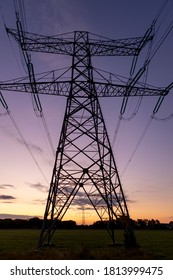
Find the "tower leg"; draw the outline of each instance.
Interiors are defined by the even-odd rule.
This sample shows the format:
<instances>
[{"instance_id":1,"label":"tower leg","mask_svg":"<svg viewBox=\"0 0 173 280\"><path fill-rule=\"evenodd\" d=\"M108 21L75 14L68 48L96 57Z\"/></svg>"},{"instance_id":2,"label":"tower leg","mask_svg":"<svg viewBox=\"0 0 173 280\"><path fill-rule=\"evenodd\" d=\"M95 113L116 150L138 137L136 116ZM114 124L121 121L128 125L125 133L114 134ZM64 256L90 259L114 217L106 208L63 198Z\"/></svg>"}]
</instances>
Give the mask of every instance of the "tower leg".
<instances>
[{"instance_id":1,"label":"tower leg","mask_svg":"<svg viewBox=\"0 0 173 280\"><path fill-rule=\"evenodd\" d=\"M134 232L133 225L133 221L129 218L131 217L121 217L121 220L124 225L124 244L125 248L134 248L138 247L138 246Z\"/></svg>"}]
</instances>

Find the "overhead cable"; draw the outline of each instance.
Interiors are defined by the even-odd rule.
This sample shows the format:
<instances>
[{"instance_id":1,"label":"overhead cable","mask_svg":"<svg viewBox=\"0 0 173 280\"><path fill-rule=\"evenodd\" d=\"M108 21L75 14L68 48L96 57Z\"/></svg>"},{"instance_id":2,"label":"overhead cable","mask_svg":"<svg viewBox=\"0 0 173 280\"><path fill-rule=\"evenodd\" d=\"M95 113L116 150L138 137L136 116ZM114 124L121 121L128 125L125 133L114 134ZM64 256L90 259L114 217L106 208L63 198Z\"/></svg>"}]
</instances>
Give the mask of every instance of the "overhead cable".
<instances>
[{"instance_id":1,"label":"overhead cable","mask_svg":"<svg viewBox=\"0 0 173 280\"><path fill-rule=\"evenodd\" d=\"M150 43L148 50L145 60L144 64L143 65L138 71L134 77L132 77L133 73L134 73L137 61L137 59L133 59L130 71L130 77L128 81L127 82L127 89L126 96L124 96L122 103L118 120L114 135L112 143L113 147L115 144L122 120L126 120L129 121L133 119L137 113L139 109L142 102L142 97L139 98L134 110L130 116L128 117L123 117L124 114L126 109L129 96L132 89L136 84L145 72L147 70L148 72L148 66L146 62L148 61L148 57L150 53L152 45ZM152 34L154 31L154 25L149 29L151 31L148 31ZM147 76L146 74L145 82L144 87L145 87Z\"/></svg>"},{"instance_id":2,"label":"overhead cable","mask_svg":"<svg viewBox=\"0 0 173 280\"><path fill-rule=\"evenodd\" d=\"M172 30L173 28L173 19L171 22L164 33L155 47L152 52L150 57L149 58L148 63L149 63L158 51L161 46L164 42Z\"/></svg>"},{"instance_id":3,"label":"overhead cable","mask_svg":"<svg viewBox=\"0 0 173 280\"><path fill-rule=\"evenodd\" d=\"M7 33L8 37L11 48L16 61L19 68L22 73L21 69L21 66L20 65L16 54L12 43L9 35L7 31ZM2 19L4 24L5 30L7 30L7 28L5 18L1 4L0 3L0 7Z\"/></svg>"},{"instance_id":4,"label":"overhead cable","mask_svg":"<svg viewBox=\"0 0 173 280\"><path fill-rule=\"evenodd\" d=\"M36 159L29 145L25 139L22 132L21 131L16 121L12 115L6 102L1 92L0 93L0 100L2 105L6 111L6 113L10 118L21 139L24 145L30 154L33 160L37 166L37 167L42 175L44 179L47 183L48 185L49 183L45 175Z\"/></svg>"},{"instance_id":5,"label":"overhead cable","mask_svg":"<svg viewBox=\"0 0 173 280\"><path fill-rule=\"evenodd\" d=\"M21 138L23 143L30 154L33 160L37 166L44 179L47 183L48 185L49 183L40 166L35 158L31 149L29 145L26 141L23 135L16 122L14 118L10 112L8 114L17 131Z\"/></svg>"},{"instance_id":6,"label":"overhead cable","mask_svg":"<svg viewBox=\"0 0 173 280\"><path fill-rule=\"evenodd\" d=\"M5 19L3 11L1 4L0 2L0 9L3 22L4 26L6 27Z\"/></svg>"},{"instance_id":7,"label":"overhead cable","mask_svg":"<svg viewBox=\"0 0 173 280\"><path fill-rule=\"evenodd\" d=\"M45 131L47 136L48 141L51 151L52 155L55 156L55 151L52 141L49 130L47 124L46 120L44 116L44 113L42 116L42 121L44 128Z\"/></svg>"},{"instance_id":8,"label":"overhead cable","mask_svg":"<svg viewBox=\"0 0 173 280\"><path fill-rule=\"evenodd\" d=\"M147 64L151 63L150 62L157 52L168 36L169 35L173 28L173 19L165 30L163 34L156 45L148 58ZM163 13L165 8L168 3L168 0L165 0L162 4L155 17L152 24L154 26L156 26L156 23ZM172 9L173 7L173 3L171 7L165 15L163 19L159 25L155 30L155 38L158 32L158 31L163 24L163 23Z\"/></svg>"},{"instance_id":9,"label":"overhead cable","mask_svg":"<svg viewBox=\"0 0 173 280\"><path fill-rule=\"evenodd\" d=\"M142 74L144 73L145 75L144 79L144 84L146 83L148 72L148 67L151 61L151 60L155 55L172 30L173 28L173 21L171 21L171 22L162 36L157 44L153 50L152 49L153 41L151 41L145 61L144 66L146 71L143 71ZM153 119L157 120L164 121L171 119L173 116L173 114L169 115L167 118L163 119L159 119L159 118L155 116L158 111L165 96L160 96L158 101L148 122L145 127L143 132L136 145L124 169L122 174L125 172L127 168L135 154L143 139L146 133L150 126ZM162 4L152 23L153 29L154 30L156 22L158 20L162 13L168 2L168 0L167 0L162 3ZM115 142L116 135L117 137L118 130L120 126L120 120L123 120L123 117L119 118L114 138L114 144ZM126 105L127 105L127 100L123 101L125 102L122 106L122 113L124 113ZM166 88L171 87L167 90L171 90L169 89L172 88L172 83Z\"/></svg>"},{"instance_id":10,"label":"overhead cable","mask_svg":"<svg viewBox=\"0 0 173 280\"><path fill-rule=\"evenodd\" d=\"M37 88L37 84L35 76L34 67L32 62L31 61L31 57L30 53L22 48L22 42L24 42L24 40L23 29L22 24L19 18L19 13L17 16L17 23L16 21L18 33L20 34L21 45L21 49L25 63L25 64L27 68L27 72L29 76L29 80L31 84L32 90L32 100L34 111L37 117L41 117L45 131L51 151L53 156L55 156L55 152L51 138L47 124L43 112L41 101L38 94ZM24 9L24 2L23 5L20 3L19 3L21 7L21 13ZM25 18L25 15L22 17ZM17 10L17 5L16 8Z\"/></svg>"},{"instance_id":11,"label":"overhead cable","mask_svg":"<svg viewBox=\"0 0 173 280\"><path fill-rule=\"evenodd\" d=\"M150 118L145 127L135 147L134 148L134 149L130 157L129 158L129 159L121 174L121 176L123 176L128 167L132 160L140 145L144 138L144 137L146 134L153 120L154 116L154 115L153 113L150 117Z\"/></svg>"},{"instance_id":12,"label":"overhead cable","mask_svg":"<svg viewBox=\"0 0 173 280\"><path fill-rule=\"evenodd\" d=\"M13 0L15 12L16 13L16 17L19 18L19 14L20 14L22 25L24 26L24 30L28 31L27 30L27 22L26 18L25 5L23 0Z\"/></svg>"},{"instance_id":13,"label":"overhead cable","mask_svg":"<svg viewBox=\"0 0 173 280\"><path fill-rule=\"evenodd\" d=\"M164 122L168 121L173 118L173 113L172 113L166 117L162 118L161 118L154 116L154 120L162 122Z\"/></svg>"},{"instance_id":14,"label":"overhead cable","mask_svg":"<svg viewBox=\"0 0 173 280\"><path fill-rule=\"evenodd\" d=\"M153 21L154 22L156 22L159 18L163 12L169 0L165 0L165 2L164 0L158 11Z\"/></svg>"}]
</instances>

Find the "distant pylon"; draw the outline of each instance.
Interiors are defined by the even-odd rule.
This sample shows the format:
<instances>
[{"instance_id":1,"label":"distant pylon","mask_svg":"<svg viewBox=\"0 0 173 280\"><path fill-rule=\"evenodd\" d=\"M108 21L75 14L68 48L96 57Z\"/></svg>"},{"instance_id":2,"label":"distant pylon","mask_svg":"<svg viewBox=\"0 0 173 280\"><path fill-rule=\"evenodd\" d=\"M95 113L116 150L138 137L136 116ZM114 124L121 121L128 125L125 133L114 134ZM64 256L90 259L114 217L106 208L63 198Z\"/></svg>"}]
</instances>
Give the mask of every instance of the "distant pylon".
<instances>
[{"instance_id":1,"label":"distant pylon","mask_svg":"<svg viewBox=\"0 0 173 280\"><path fill-rule=\"evenodd\" d=\"M85 206L83 204L82 209L82 225L85 225Z\"/></svg>"}]
</instances>

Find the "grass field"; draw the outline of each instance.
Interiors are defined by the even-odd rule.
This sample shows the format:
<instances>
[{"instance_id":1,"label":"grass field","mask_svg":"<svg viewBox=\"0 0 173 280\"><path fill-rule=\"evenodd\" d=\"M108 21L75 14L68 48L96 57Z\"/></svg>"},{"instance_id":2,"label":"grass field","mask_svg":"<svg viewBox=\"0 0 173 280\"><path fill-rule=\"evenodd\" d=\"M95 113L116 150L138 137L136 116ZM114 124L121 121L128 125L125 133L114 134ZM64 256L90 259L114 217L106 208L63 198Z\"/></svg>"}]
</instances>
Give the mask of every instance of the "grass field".
<instances>
[{"instance_id":1,"label":"grass field","mask_svg":"<svg viewBox=\"0 0 173 280\"><path fill-rule=\"evenodd\" d=\"M139 249L125 249L123 245L123 234L121 230L116 231L117 238L120 243L119 245L112 247L110 239L107 232L103 230L85 230L78 229L74 230L60 230L55 232L52 242L56 243L56 247L46 247L39 251L37 249L37 243L40 231L36 230L0 230L0 260L13 259L90 259L173 259L173 231L169 230L140 230L135 232L137 240L140 245Z\"/></svg>"}]
</instances>

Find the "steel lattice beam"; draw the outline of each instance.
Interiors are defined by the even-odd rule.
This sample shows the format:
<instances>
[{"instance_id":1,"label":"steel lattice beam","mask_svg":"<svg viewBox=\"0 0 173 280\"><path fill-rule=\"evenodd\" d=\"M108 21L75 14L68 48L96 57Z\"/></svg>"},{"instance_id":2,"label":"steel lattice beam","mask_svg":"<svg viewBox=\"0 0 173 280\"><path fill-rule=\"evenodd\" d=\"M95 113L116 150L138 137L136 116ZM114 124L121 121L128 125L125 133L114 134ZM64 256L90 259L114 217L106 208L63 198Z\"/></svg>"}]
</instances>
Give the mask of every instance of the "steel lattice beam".
<instances>
[{"instance_id":1,"label":"steel lattice beam","mask_svg":"<svg viewBox=\"0 0 173 280\"><path fill-rule=\"evenodd\" d=\"M16 81L11 83L5 82L0 82L0 90L3 90L16 92L33 93L62 96L68 97L71 85L71 81L62 81L40 82L36 82L33 88L33 84L29 82L20 82ZM92 81L96 89L98 97L123 97L127 96L131 97L140 96L159 96L163 95L163 96L167 95L169 91L162 88L157 88L139 87L135 86L133 87L129 87L126 85L115 84L107 82L104 83ZM77 82L77 86L80 90L78 96L82 98L82 90L86 90L88 83L86 80L80 81Z\"/></svg>"},{"instance_id":2,"label":"steel lattice beam","mask_svg":"<svg viewBox=\"0 0 173 280\"><path fill-rule=\"evenodd\" d=\"M58 36L45 36L27 32L21 30L7 29L7 31L21 46L24 51L44 52L57 54L68 55L73 56L74 38L72 33L63 34ZM139 37L123 39L116 39L116 40L105 38L101 36L91 34L88 32L84 32L92 37L88 42L88 45L90 49L90 55L93 56L134 56L138 55L141 50L145 45L149 41L153 38L151 29L149 29L144 37ZM80 48L80 53L77 54L81 56L85 55L86 43L80 40L82 32L83 31L78 32L78 36L77 41Z\"/></svg>"}]
</instances>

